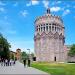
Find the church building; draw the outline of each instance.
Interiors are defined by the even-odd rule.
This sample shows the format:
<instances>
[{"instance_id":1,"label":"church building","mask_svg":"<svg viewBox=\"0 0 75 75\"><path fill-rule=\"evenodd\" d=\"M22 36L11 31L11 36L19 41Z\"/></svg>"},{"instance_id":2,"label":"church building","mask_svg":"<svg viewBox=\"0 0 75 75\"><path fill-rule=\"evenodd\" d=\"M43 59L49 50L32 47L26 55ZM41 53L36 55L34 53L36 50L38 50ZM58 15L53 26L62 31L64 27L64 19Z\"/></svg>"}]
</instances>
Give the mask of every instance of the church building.
<instances>
[{"instance_id":1,"label":"church building","mask_svg":"<svg viewBox=\"0 0 75 75\"><path fill-rule=\"evenodd\" d=\"M35 51L36 61L40 61L43 62L41 61L50 62L64 62L66 60L65 57L64 45L65 41L65 37L64 32L65 28L63 22L63 21L60 16L52 15L50 11L50 8L48 8L45 14L42 16L37 17L34 23L35 24L34 28L35 26L34 42L34 47Z\"/></svg>"}]
</instances>

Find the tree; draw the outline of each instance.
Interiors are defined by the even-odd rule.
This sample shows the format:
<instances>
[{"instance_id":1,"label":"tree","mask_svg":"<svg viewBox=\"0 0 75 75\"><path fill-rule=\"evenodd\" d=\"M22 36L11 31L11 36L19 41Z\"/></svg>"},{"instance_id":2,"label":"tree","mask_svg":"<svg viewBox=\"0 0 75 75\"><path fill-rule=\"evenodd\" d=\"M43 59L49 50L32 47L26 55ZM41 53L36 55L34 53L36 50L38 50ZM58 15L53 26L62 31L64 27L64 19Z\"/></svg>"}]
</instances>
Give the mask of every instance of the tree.
<instances>
[{"instance_id":1,"label":"tree","mask_svg":"<svg viewBox=\"0 0 75 75\"><path fill-rule=\"evenodd\" d=\"M14 54L12 52L10 55L10 59L14 60L15 58L14 59Z\"/></svg>"},{"instance_id":2,"label":"tree","mask_svg":"<svg viewBox=\"0 0 75 75\"><path fill-rule=\"evenodd\" d=\"M71 47L69 52L68 55L72 57L75 56L75 45L74 43Z\"/></svg>"},{"instance_id":3,"label":"tree","mask_svg":"<svg viewBox=\"0 0 75 75\"><path fill-rule=\"evenodd\" d=\"M27 59L28 57L27 53L23 51L22 54L21 58L22 56L22 59Z\"/></svg>"},{"instance_id":4,"label":"tree","mask_svg":"<svg viewBox=\"0 0 75 75\"><path fill-rule=\"evenodd\" d=\"M8 43L7 39L4 38L2 34L0 34L0 57L3 58L7 59L10 58L10 50L8 49L12 46Z\"/></svg>"},{"instance_id":5,"label":"tree","mask_svg":"<svg viewBox=\"0 0 75 75\"><path fill-rule=\"evenodd\" d=\"M34 57L34 53L31 53L31 57L33 58Z\"/></svg>"}]
</instances>

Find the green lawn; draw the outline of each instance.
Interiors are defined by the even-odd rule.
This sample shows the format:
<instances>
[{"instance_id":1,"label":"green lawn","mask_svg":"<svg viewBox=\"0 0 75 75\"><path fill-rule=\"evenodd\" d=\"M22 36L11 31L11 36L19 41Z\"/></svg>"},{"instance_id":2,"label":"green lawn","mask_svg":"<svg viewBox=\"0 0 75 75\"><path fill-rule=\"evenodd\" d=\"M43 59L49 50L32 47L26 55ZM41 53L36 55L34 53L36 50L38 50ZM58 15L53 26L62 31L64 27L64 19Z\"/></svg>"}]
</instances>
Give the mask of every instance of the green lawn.
<instances>
[{"instance_id":1,"label":"green lawn","mask_svg":"<svg viewBox=\"0 0 75 75\"><path fill-rule=\"evenodd\" d=\"M75 64L71 64L63 63L48 63L42 62L44 63L40 62L42 63L37 62L39 63L36 62L34 63L32 63L32 67L33 67L46 72L52 75L75 75Z\"/></svg>"}]
</instances>

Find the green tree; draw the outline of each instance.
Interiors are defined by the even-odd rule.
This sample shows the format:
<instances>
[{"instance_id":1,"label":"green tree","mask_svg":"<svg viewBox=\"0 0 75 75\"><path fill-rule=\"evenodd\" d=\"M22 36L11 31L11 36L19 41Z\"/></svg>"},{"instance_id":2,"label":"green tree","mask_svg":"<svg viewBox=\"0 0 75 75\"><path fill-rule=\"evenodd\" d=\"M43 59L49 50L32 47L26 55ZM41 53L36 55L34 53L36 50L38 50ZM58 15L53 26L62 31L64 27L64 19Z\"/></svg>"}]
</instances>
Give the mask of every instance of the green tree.
<instances>
[{"instance_id":1,"label":"green tree","mask_svg":"<svg viewBox=\"0 0 75 75\"><path fill-rule=\"evenodd\" d=\"M23 59L27 59L28 57L27 53L23 51L21 55L22 59L23 61Z\"/></svg>"},{"instance_id":2,"label":"green tree","mask_svg":"<svg viewBox=\"0 0 75 75\"><path fill-rule=\"evenodd\" d=\"M73 44L70 49L68 55L72 57L75 56L75 44Z\"/></svg>"},{"instance_id":3,"label":"green tree","mask_svg":"<svg viewBox=\"0 0 75 75\"><path fill-rule=\"evenodd\" d=\"M7 58L5 59L10 58L10 50L8 49L12 46L8 43L7 39L4 38L2 34L0 34L0 57L3 58Z\"/></svg>"},{"instance_id":4,"label":"green tree","mask_svg":"<svg viewBox=\"0 0 75 75\"><path fill-rule=\"evenodd\" d=\"M12 54L14 53L10 54L10 59L14 60L15 58L14 59L14 54Z\"/></svg>"},{"instance_id":5,"label":"green tree","mask_svg":"<svg viewBox=\"0 0 75 75\"><path fill-rule=\"evenodd\" d=\"M33 58L34 57L34 53L31 53L31 57Z\"/></svg>"}]
</instances>

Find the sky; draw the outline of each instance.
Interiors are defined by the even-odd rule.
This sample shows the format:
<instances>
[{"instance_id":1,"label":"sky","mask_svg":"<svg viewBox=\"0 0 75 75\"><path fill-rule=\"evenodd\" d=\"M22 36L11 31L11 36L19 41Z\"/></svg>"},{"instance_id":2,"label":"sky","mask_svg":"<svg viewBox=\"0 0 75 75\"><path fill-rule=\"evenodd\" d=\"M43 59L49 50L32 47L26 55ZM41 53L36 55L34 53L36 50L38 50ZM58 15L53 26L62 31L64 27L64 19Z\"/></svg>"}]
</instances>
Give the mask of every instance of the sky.
<instances>
[{"instance_id":1,"label":"sky","mask_svg":"<svg viewBox=\"0 0 75 75\"><path fill-rule=\"evenodd\" d=\"M38 16L44 15L46 13L46 9L49 8L50 8L51 12L51 14L54 14L60 16L62 18L65 28L65 43L66 45L70 45L75 43L75 1L73 0L65 0L67 1L63 0L64 1L60 0L61 1L57 0L0 0L0 34L1 32L6 39L7 39L11 46L11 50L14 51L16 51L17 48L19 48L23 51L27 51L27 49L30 49L32 53L33 51L34 53L34 29L35 31L34 27L34 25L35 27L34 22Z\"/></svg>"}]
</instances>

